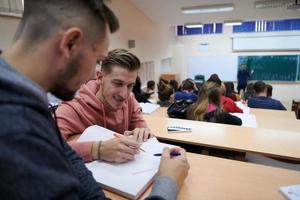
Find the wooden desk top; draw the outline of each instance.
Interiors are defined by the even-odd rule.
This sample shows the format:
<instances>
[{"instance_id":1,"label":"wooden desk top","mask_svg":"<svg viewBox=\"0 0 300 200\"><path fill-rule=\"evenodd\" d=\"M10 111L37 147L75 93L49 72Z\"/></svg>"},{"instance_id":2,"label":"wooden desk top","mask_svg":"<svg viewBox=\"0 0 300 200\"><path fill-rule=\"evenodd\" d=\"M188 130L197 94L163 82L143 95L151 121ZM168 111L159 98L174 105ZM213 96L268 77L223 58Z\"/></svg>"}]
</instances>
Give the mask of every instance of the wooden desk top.
<instances>
[{"instance_id":1,"label":"wooden desk top","mask_svg":"<svg viewBox=\"0 0 300 200\"><path fill-rule=\"evenodd\" d=\"M261 116L281 118L290 119L296 119L295 112L293 111L286 111L278 110L264 109L250 108L250 112L251 114L255 114L255 116Z\"/></svg>"},{"instance_id":2,"label":"wooden desk top","mask_svg":"<svg viewBox=\"0 0 300 200\"><path fill-rule=\"evenodd\" d=\"M300 132L300 120L297 120L293 111L281 111L275 110L255 109L250 109L251 114L255 115L258 127L258 128L262 128L278 130L291 131ZM167 108L165 107L160 107L151 114L151 116L162 117L168 118L167 112Z\"/></svg>"},{"instance_id":3,"label":"wooden desk top","mask_svg":"<svg viewBox=\"0 0 300 200\"><path fill-rule=\"evenodd\" d=\"M149 115L153 116L164 117L168 117L167 112L167 107L160 107L158 108L154 111L154 112Z\"/></svg>"},{"instance_id":4,"label":"wooden desk top","mask_svg":"<svg viewBox=\"0 0 300 200\"><path fill-rule=\"evenodd\" d=\"M256 117L258 116L274 118L278 118L283 119L281 118L287 119L291 119L295 120L296 119L295 112L293 111L285 111L277 110L263 109L259 109L251 108L250 110L250 114L254 114ZM155 116L164 117L168 117L167 112L167 107L160 107L151 114L151 115Z\"/></svg>"},{"instance_id":5,"label":"wooden desk top","mask_svg":"<svg viewBox=\"0 0 300 200\"><path fill-rule=\"evenodd\" d=\"M201 155L189 153L187 155L191 167L187 178L179 193L178 200L188 200L203 199L207 200L224 199L237 200L244 199L242 200L265 199L277 199L285 200L284 196L279 191L279 187L288 185L299 184L300 176L300 172L278 168L271 167L237 161ZM118 200L124 200L126 199L110 192L105 192L110 198ZM149 188L140 200L149 194L151 189Z\"/></svg>"},{"instance_id":6,"label":"wooden desk top","mask_svg":"<svg viewBox=\"0 0 300 200\"><path fill-rule=\"evenodd\" d=\"M288 131L257 128L251 128L228 125L204 122L188 120L184 120L151 116L143 115L148 125L156 136L161 139L182 143L198 145L223 149L257 153L270 156L294 160L300 161L300 133ZM189 126L192 128L192 132L180 133L167 133L167 126L171 125L178 125Z\"/></svg>"},{"instance_id":7,"label":"wooden desk top","mask_svg":"<svg viewBox=\"0 0 300 200\"><path fill-rule=\"evenodd\" d=\"M268 116L256 115L256 119L258 128L263 128L277 130L290 131L299 132L300 134L300 120L295 119L297 118L292 119L284 117L281 118Z\"/></svg>"}]
</instances>

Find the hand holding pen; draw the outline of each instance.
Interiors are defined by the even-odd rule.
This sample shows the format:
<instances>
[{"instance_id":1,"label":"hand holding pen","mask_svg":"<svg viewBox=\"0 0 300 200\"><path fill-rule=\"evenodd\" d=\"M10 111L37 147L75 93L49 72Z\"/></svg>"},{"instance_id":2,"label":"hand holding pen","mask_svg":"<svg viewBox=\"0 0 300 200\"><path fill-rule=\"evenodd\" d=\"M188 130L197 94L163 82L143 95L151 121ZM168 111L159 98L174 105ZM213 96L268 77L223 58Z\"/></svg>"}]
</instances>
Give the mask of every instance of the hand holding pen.
<instances>
[{"instance_id":1,"label":"hand holding pen","mask_svg":"<svg viewBox=\"0 0 300 200\"><path fill-rule=\"evenodd\" d=\"M184 149L180 148L176 148L168 149L170 148L165 148L162 153L160 165L158 175L161 176L166 176L170 178L174 181L175 181L178 187L179 188L180 188L184 181L188 173L189 167L189 165L186 157L186 153ZM172 154L175 155L176 153L176 156L172 156Z\"/></svg>"},{"instance_id":2,"label":"hand holding pen","mask_svg":"<svg viewBox=\"0 0 300 200\"><path fill-rule=\"evenodd\" d=\"M122 135L118 134L114 134L115 138L105 141L102 142L100 147L99 150L100 159L103 160L111 162L122 163L127 162L134 159L136 154L139 153L140 143Z\"/></svg>"}]
</instances>

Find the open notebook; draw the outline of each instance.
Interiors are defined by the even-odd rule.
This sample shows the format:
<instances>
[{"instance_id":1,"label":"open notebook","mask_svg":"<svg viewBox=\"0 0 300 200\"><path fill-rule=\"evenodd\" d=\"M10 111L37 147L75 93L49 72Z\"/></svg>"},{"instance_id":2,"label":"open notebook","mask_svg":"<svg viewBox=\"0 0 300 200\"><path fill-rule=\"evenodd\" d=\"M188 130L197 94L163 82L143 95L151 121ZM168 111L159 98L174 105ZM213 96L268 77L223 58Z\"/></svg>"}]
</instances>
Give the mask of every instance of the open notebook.
<instances>
[{"instance_id":1,"label":"open notebook","mask_svg":"<svg viewBox=\"0 0 300 200\"><path fill-rule=\"evenodd\" d=\"M135 160L126 163L120 164L111 163L102 161L94 161L86 164L87 168L93 173L93 177L100 183L103 188L121 195L131 199L137 199L146 189L152 182L158 170L160 159L160 157L153 156L153 154L158 153L162 153L163 148L170 145L159 143L156 138L152 138L145 142L140 146L146 152L142 152L136 156ZM83 132L77 142L107 140L114 138L114 132L99 126L96 125L89 127Z\"/></svg>"},{"instance_id":2,"label":"open notebook","mask_svg":"<svg viewBox=\"0 0 300 200\"><path fill-rule=\"evenodd\" d=\"M288 200L299 200L300 198L300 184L296 185L293 185L281 187L280 187L279 191L280 190Z\"/></svg>"}]
</instances>

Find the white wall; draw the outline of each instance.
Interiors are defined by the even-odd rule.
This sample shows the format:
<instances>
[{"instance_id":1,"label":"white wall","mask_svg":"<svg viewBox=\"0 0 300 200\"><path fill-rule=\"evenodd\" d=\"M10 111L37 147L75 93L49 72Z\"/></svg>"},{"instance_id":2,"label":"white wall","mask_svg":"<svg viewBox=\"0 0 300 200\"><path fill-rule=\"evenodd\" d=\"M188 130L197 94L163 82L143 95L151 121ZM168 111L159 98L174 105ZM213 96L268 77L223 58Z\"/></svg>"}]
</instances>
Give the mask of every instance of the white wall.
<instances>
[{"instance_id":1,"label":"white wall","mask_svg":"<svg viewBox=\"0 0 300 200\"><path fill-rule=\"evenodd\" d=\"M142 61L154 61L155 65L155 76L157 81L161 71L161 60L163 59L172 57L172 45L173 45L175 36L173 28L165 27L160 26L152 21L138 9L128 0L113 0L110 6L115 13L118 17L120 21L121 26L119 31L112 35L110 49L119 48L123 48L128 49L127 42L128 44L128 40L135 40L136 47L129 50L138 56Z\"/></svg>"},{"instance_id":2,"label":"white wall","mask_svg":"<svg viewBox=\"0 0 300 200\"><path fill-rule=\"evenodd\" d=\"M0 15L0 49L4 50L9 47L12 41L13 37L18 25L20 18L4 16Z\"/></svg>"},{"instance_id":3,"label":"white wall","mask_svg":"<svg viewBox=\"0 0 300 200\"><path fill-rule=\"evenodd\" d=\"M168 27L163 27L153 22L138 9L128 0L115 0L109 5L118 17L120 21L121 26L118 32L112 35L111 40L110 49L119 48L123 48L128 49L128 40L135 40L136 47L129 50L140 58L142 62L149 61L154 61L155 65L155 76L157 81L161 71L161 60L167 58L171 58L173 49L172 48L175 36L174 32L174 28ZM10 44L20 19L0 16L0 48L3 49L7 48Z\"/></svg>"},{"instance_id":4,"label":"white wall","mask_svg":"<svg viewBox=\"0 0 300 200\"><path fill-rule=\"evenodd\" d=\"M223 34L202 35L192 36L180 36L175 39L173 55L174 59L174 64L179 71L178 72L180 75L181 80L187 78L188 74L188 58L192 56L213 56L220 55L218 56L229 55L279 55L300 54L300 51L288 51L282 52L278 51L274 52L241 52L237 53L232 51L232 38L233 34L232 31L232 27L228 27L224 26ZM300 99L300 84L278 84L270 83L274 86L273 93L273 97L278 99L284 102L290 110L290 103L294 98ZM199 43L209 43L209 50L204 52L199 51ZM288 32L280 32L278 33L270 33L273 34L278 34L282 35L289 34ZM260 34L267 34L265 33L257 33ZM247 35L246 33L242 35Z\"/></svg>"}]
</instances>

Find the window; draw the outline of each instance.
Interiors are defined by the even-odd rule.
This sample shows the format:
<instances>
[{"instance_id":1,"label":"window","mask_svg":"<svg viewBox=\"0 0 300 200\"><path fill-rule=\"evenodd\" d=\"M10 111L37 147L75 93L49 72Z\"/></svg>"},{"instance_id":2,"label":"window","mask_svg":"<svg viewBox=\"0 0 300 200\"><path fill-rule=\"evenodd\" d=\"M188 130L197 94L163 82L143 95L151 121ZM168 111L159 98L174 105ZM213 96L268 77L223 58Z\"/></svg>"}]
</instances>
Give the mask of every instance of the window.
<instances>
[{"instance_id":1,"label":"window","mask_svg":"<svg viewBox=\"0 0 300 200\"><path fill-rule=\"evenodd\" d=\"M209 24L204 24L202 28L188 28L184 26L177 26L177 31L176 29L177 36L192 35L212 34L219 34L223 33L223 23L213 23Z\"/></svg>"},{"instance_id":2,"label":"window","mask_svg":"<svg viewBox=\"0 0 300 200\"><path fill-rule=\"evenodd\" d=\"M260 20L244 22L241 24L243 25L233 26L233 33L258 32L264 32L283 31L289 31L300 30L300 19L288 19L284 20Z\"/></svg>"},{"instance_id":3,"label":"window","mask_svg":"<svg viewBox=\"0 0 300 200\"><path fill-rule=\"evenodd\" d=\"M142 83L142 87L145 87L147 83L147 81L152 80L154 80L154 61L150 61L146 62L143 62L141 65L141 69L139 71L139 75Z\"/></svg>"}]
</instances>

